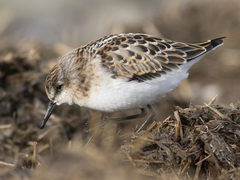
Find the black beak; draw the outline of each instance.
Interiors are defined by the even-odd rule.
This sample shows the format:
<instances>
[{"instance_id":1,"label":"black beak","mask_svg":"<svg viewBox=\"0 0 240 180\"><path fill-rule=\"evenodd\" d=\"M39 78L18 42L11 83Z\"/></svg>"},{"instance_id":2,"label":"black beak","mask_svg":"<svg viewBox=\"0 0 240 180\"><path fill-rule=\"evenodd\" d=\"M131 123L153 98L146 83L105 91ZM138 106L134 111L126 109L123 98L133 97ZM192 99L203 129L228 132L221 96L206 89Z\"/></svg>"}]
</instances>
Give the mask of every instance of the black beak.
<instances>
[{"instance_id":1,"label":"black beak","mask_svg":"<svg viewBox=\"0 0 240 180\"><path fill-rule=\"evenodd\" d=\"M43 129L49 118L54 110L57 106L56 103L55 103L51 101L50 101L48 106L47 109L46 113L45 114L44 119L40 127L42 129Z\"/></svg>"}]
</instances>

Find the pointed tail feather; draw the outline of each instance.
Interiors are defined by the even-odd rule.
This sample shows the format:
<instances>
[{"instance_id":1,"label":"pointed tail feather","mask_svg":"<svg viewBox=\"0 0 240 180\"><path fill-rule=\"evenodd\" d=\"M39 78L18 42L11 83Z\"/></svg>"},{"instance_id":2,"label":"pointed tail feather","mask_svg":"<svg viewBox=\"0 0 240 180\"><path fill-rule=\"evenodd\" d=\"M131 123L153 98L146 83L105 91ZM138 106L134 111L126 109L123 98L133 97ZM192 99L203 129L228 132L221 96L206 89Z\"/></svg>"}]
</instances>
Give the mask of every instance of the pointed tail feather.
<instances>
[{"instance_id":1,"label":"pointed tail feather","mask_svg":"<svg viewBox=\"0 0 240 180\"><path fill-rule=\"evenodd\" d=\"M223 44L223 39L227 37L220 37L222 38L218 38L211 40L211 41L210 45L206 47L207 51L207 52L213 50L219 46Z\"/></svg>"}]
</instances>

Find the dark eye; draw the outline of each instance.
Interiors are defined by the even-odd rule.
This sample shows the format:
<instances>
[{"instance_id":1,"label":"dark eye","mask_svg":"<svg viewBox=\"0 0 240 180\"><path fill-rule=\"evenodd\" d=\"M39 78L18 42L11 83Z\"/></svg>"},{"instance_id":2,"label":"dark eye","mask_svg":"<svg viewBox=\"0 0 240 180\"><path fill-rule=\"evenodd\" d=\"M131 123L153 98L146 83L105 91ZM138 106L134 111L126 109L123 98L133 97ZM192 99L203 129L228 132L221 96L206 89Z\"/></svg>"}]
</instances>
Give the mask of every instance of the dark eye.
<instances>
[{"instance_id":1,"label":"dark eye","mask_svg":"<svg viewBox=\"0 0 240 180\"><path fill-rule=\"evenodd\" d=\"M62 86L64 85L59 85L56 87L56 91L59 92L62 90Z\"/></svg>"}]
</instances>

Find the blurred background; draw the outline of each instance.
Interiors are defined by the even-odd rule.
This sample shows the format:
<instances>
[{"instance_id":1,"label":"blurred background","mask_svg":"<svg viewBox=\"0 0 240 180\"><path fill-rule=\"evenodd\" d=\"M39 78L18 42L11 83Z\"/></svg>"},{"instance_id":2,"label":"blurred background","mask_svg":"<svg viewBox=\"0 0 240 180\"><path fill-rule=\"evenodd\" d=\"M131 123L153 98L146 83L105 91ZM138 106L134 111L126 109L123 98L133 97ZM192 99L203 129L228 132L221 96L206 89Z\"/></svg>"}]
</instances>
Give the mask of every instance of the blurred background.
<instances>
[{"instance_id":1,"label":"blurred background","mask_svg":"<svg viewBox=\"0 0 240 180\"><path fill-rule=\"evenodd\" d=\"M114 33L140 32L181 42L196 42L226 36L224 45L207 55L190 69L188 79L183 81L180 86L168 95L159 103L153 106L157 113L155 120L160 121L173 114L174 106L188 107L189 103L198 104L207 103L218 94L215 104L225 104L236 103L240 98L240 0L234 0L149 0L67 0L53 0L49 1L35 0L23 0L19 1L13 0L0 0L0 117L1 125L10 125L0 127L1 133L11 133L7 136L1 134L0 138L9 144L9 137L15 136L9 145L0 146L0 158L5 160L6 156L1 156L1 152L6 152L12 158L12 148L21 145L18 151L28 151L28 140L35 141L43 140L43 136L39 137L42 132L39 128L48 103L44 88L46 75L62 55L71 50L103 36ZM63 105L57 109L45 128L49 130L52 125L61 122L66 125L65 130L56 132L61 135L67 132L75 133L78 129L70 123L79 123L80 119L88 119L88 110ZM14 134L8 129L13 121L17 123L19 132ZM27 136L22 136L20 129L25 131L31 127ZM118 115L126 114L123 112ZM52 138L56 137L51 134Z\"/></svg>"}]
</instances>

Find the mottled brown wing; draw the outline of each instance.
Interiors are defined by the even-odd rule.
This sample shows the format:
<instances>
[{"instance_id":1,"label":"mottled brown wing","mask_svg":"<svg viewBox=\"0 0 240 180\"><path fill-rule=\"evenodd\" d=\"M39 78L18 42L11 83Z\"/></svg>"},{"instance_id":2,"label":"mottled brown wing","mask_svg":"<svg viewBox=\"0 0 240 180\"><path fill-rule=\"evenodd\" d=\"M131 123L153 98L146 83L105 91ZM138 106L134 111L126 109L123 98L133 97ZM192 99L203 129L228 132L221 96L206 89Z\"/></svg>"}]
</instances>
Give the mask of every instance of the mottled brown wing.
<instances>
[{"instance_id":1,"label":"mottled brown wing","mask_svg":"<svg viewBox=\"0 0 240 180\"><path fill-rule=\"evenodd\" d=\"M116 35L108 36L97 43L101 45L95 55L100 55L101 57L103 66L110 70L113 74L112 78L121 78L126 77L132 80L137 80L141 82L161 76L161 74L165 74L170 71L181 71L179 65L183 64L192 59L201 55L207 51L206 47L207 47L212 43L209 41L198 43L182 43L169 40L165 39L158 38L151 36L143 34L120 34Z\"/></svg>"}]
</instances>

